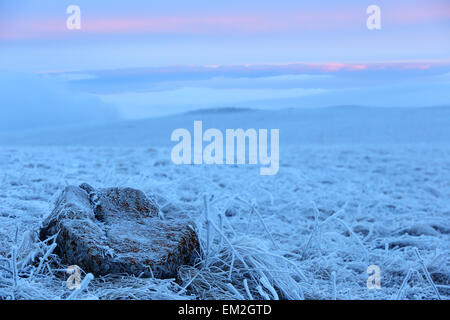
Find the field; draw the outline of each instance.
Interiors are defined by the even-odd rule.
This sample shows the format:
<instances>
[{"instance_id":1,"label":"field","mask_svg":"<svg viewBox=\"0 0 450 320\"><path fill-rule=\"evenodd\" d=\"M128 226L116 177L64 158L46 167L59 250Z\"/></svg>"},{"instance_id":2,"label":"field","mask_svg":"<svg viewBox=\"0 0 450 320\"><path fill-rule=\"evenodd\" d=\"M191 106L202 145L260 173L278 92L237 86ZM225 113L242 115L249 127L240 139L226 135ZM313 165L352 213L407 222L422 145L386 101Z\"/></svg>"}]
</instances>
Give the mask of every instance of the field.
<instances>
[{"instance_id":1,"label":"field","mask_svg":"<svg viewBox=\"0 0 450 320\"><path fill-rule=\"evenodd\" d=\"M201 116L193 114L164 119L122 123L115 127L61 129L51 132L10 134L0 137L0 247L0 299L120 299L240 299L433 299L450 297L449 245L450 241L450 167L449 110L442 108L422 115L420 110L407 112L406 118L398 111L387 110L376 113L380 119L360 109L349 118L350 111L303 111L293 117L282 114L267 117L267 112L239 112L206 114L202 119L213 127L245 128L245 123L262 128L279 127L281 139L280 170L276 176L259 176L259 166L243 165L174 165L170 160L170 128L193 125L191 120ZM160 206L169 214L172 207L182 208L195 219L206 255L193 267L182 267L176 280L143 279L123 275L94 278L82 291L73 292L66 287L66 268L51 251L51 242L41 243L35 238L41 221L52 210L55 199L66 185L77 185L85 181L96 187L129 186L157 195ZM380 289L369 289L367 267L377 265L381 273ZM209 224L205 218L205 198L207 203Z\"/></svg>"}]
</instances>

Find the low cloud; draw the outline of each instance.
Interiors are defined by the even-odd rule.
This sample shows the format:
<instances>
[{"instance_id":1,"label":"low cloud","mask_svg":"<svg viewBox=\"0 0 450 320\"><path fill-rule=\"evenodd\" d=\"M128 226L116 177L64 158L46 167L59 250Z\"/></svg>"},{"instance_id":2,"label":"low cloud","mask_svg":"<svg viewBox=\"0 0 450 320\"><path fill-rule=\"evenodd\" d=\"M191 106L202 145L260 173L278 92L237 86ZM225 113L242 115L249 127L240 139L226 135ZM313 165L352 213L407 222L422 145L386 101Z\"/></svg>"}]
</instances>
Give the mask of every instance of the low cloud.
<instances>
[{"instance_id":1,"label":"low cloud","mask_svg":"<svg viewBox=\"0 0 450 320\"><path fill-rule=\"evenodd\" d=\"M252 65L206 66L179 66L85 71L81 73L61 73L58 77L65 77L71 88L78 91L99 94L112 94L134 92L169 91L189 87L201 87L217 89L283 89L306 88L310 89L321 88L333 89L367 85L373 86L389 84L397 84L401 82L422 81L427 77L441 74L450 70L450 61L440 62L406 62L358 64L354 63L304 63Z\"/></svg>"},{"instance_id":2,"label":"low cloud","mask_svg":"<svg viewBox=\"0 0 450 320\"><path fill-rule=\"evenodd\" d=\"M61 126L84 123L97 123L110 121L118 119L118 112L111 106L102 102L99 98L89 94L77 92L73 92L69 90L64 82L46 77L40 76L11 73L0 74L0 131L21 130L26 129Z\"/></svg>"}]
</instances>

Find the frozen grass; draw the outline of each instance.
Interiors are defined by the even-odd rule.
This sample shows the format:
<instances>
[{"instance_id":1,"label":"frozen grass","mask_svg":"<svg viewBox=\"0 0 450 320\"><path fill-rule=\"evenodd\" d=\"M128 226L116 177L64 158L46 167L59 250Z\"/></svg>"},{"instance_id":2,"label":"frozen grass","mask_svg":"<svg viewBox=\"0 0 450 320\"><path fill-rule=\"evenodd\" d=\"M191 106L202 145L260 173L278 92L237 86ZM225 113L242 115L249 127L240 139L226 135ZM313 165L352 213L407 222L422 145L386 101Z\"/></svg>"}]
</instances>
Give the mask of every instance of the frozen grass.
<instances>
[{"instance_id":1,"label":"frozen grass","mask_svg":"<svg viewBox=\"0 0 450 320\"><path fill-rule=\"evenodd\" d=\"M210 218L208 202L204 196L205 211L206 247L203 251L205 256L194 267L183 266L178 274L183 283L183 290L187 289L201 299L268 299L304 299L302 284L306 285L307 279L297 266L284 257L271 252L272 248L261 239L245 237L230 236L226 234L233 234L231 225L225 226L221 223L219 228ZM219 222L223 221L222 214L218 212ZM251 207L251 214L256 209ZM261 217L261 223L265 225Z\"/></svg>"},{"instance_id":2,"label":"frozen grass","mask_svg":"<svg viewBox=\"0 0 450 320\"><path fill-rule=\"evenodd\" d=\"M450 230L448 226L450 211L450 147L396 146L347 147L328 147L282 148L280 173L272 177L260 177L256 166L176 166L170 163L169 149L159 148L95 148L83 147L61 148L2 148L0 155L0 298L7 299L302 299L450 299L450 277L449 258ZM96 187L109 186L131 186L158 195L164 215L180 208L190 214L197 223L205 255L199 258L195 266L181 268L178 280L145 279L121 275L91 279L82 291L75 293L66 287L66 268L53 253L53 240L39 242L36 235L41 221L51 210L56 195L68 184L79 184L86 181ZM380 290L369 290L366 286L368 265L380 265L382 276ZM205 216L205 193L208 212Z\"/></svg>"}]
</instances>

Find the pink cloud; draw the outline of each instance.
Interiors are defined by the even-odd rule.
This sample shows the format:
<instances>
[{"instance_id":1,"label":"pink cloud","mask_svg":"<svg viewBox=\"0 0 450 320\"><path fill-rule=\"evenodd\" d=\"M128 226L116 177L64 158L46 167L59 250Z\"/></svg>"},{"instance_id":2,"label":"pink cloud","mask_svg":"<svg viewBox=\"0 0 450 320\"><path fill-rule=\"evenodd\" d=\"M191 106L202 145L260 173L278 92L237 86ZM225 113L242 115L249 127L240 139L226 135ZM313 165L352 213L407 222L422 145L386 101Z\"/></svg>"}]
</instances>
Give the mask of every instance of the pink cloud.
<instances>
[{"instance_id":1,"label":"pink cloud","mask_svg":"<svg viewBox=\"0 0 450 320\"><path fill-rule=\"evenodd\" d=\"M369 63L348 63L334 62L312 63L294 63L282 64L260 65L231 66L237 68L257 69L259 70L275 68L281 70L289 70L295 72L308 72L315 71L327 73L331 73L343 71L351 71L355 72L367 70L424 70L437 67L448 66L450 65L450 60L448 61L405 61ZM230 66L215 66L215 68L230 68Z\"/></svg>"},{"instance_id":2,"label":"pink cloud","mask_svg":"<svg viewBox=\"0 0 450 320\"><path fill-rule=\"evenodd\" d=\"M283 71L295 73L305 73L315 71L327 73L346 71L353 71L355 72L367 70L422 70L437 67L450 66L450 60L448 61L405 61L369 63L353 63L333 62L311 63L295 62L297 63L279 63L259 65L254 64L236 65L208 65L202 66L192 65L186 66L180 65L152 68L147 69L147 72L157 73L196 72L214 72L218 71L225 72L248 71Z\"/></svg>"},{"instance_id":3,"label":"pink cloud","mask_svg":"<svg viewBox=\"0 0 450 320\"><path fill-rule=\"evenodd\" d=\"M394 10L383 10L382 13L385 19L391 23L418 23L431 21L444 20L450 20L450 4L446 5L438 5L423 7L418 7L410 6L406 8L397 8Z\"/></svg>"},{"instance_id":4,"label":"pink cloud","mask_svg":"<svg viewBox=\"0 0 450 320\"><path fill-rule=\"evenodd\" d=\"M105 18L97 17L92 19L82 18L82 29L78 32L82 34L148 33L210 34L223 33L251 33L307 31L318 30L332 30L358 24L363 24L365 16L359 12L351 11L310 11L306 12L292 12L237 14L181 15L125 18L121 17L109 17ZM68 32L66 28L64 19L49 21L27 21L29 20L3 22L5 27L0 26L0 39L40 38L66 36Z\"/></svg>"},{"instance_id":5,"label":"pink cloud","mask_svg":"<svg viewBox=\"0 0 450 320\"><path fill-rule=\"evenodd\" d=\"M107 70L101 72L107 74L116 72L129 74L136 72L140 74L163 74L192 73L207 74L212 73L215 77L219 71L222 75L240 73L244 78L246 73L251 74L261 72L268 72L279 75L288 74L313 74L322 73L326 74L344 72L378 71L385 70L423 70L450 66L450 60L447 61L431 60L429 61L404 61L368 63L331 62L311 63L298 62L292 63L254 64L224 65L174 65L162 67L141 68L137 69ZM39 74L50 74L55 75L65 73L72 73L71 71L65 70L49 70L37 72ZM89 70L84 73L89 74Z\"/></svg>"},{"instance_id":6,"label":"pink cloud","mask_svg":"<svg viewBox=\"0 0 450 320\"><path fill-rule=\"evenodd\" d=\"M124 18L106 18L82 19L82 29L78 33L96 34L135 33L163 33L196 34L231 33L244 33L285 32L334 29L339 27L343 27L355 22L355 15L347 12L308 12L306 13L288 13L275 15L259 14L224 15L217 14L211 15L185 16L167 16ZM39 38L65 36L68 32L65 25L65 21L60 19L51 21L30 21L26 20L10 22L4 27L0 27L0 39ZM361 21L361 15L357 18Z\"/></svg>"},{"instance_id":7,"label":"pink cloud","mask_svg":"<svg viewBox=\"0 0 450 320\"><path fill-rule=\"evenodd\" d=\"M259 33L313 31L323 31L365 26L366 13L359 7L355 9L338 11L317 10L263 14L264 13L239 14L179 15L146 17L138 16L132 18L114 17L101 18L97 17L92 19L82 18L82 31L69 31L73 34L100 34L145 33L204 34L237 33ZM50 38L55 37L67 36L69 32L66 28L65 17L59 19L32 21L27 20L15 21L6 21L0 22L0 39ZM433 6L422 8L406 8L400 7L382 8L382 19L392 24L414 24L442 19L450 19L450 5L448 6Z\"/></svg>"}]
</instances>

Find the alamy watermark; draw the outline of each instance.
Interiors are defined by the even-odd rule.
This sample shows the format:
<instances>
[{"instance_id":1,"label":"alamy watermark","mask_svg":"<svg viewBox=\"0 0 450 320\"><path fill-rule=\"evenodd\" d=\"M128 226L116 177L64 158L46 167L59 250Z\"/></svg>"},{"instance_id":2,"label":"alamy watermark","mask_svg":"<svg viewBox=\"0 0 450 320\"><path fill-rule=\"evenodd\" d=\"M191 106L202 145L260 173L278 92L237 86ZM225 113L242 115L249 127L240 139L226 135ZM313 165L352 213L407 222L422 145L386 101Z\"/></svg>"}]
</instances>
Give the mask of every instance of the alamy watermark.
<instances>
[{"instance_id":1,"label":"alamy watermark","mask_svg":"<svg viewBox=\"0 0 450 320\"><path fill-rule=\"evenodd\" d=\"M81 270L79 266L75 265L72 265L67 268L66 272L69 276L70 277L66 280L66 284L67 288L71 290L80 289L82 280L81 277Z\"/></svg>"},{"instance_id":2,"label":"alamy watermark","mask_svg":"<svg viewBox=\"0 0 450 320\"><path fill-rule=\"evenodd\" d=\"M369 265L366 271L369 276L366 283L368 289L381 289L381 270L379 266L377 265Z\"/></svg>"},{"instance_id":3,"label":"alamy watermark","mask_svg":"<svg viewBox=\"0 0 450 320\"><path fill-rule=\"evenodd\" d=\"M172 162L178 165L183 164L224 164L231 165L236 164L241 165L246 164L247 153L248 155L248 164L253 165L261 164L260 175L276 175L279 169L279 129L270 129L270 156L268 141L269 137L267 129L248 129L245 131L242 129L226 129L225 134L225 145L224 142L224 134L220 130L213 128L207 129L204 133L202 121L194 121L193 132L193 139L190 130L182 128L174 130L171 135L171 141L180 142L173 147L171 154ZM204 148L203 146L204 141L208 143ZM247 151L247 140L248 142L248 154Z\"/></svg>"},{"instance_id":4,"label":"alamy watermark","mask_svg":"<svg viewBox=\"0 0 450 320\"><path fill-rule=\"evenodd\" d=\"M66 23L66 25L67 29L72 30L80 30L81 28L81 10L79 6L75 5L69 5L66 10L66 13L71 15L67 18Z\"/></svg>"},{"instance_id":5,"label":"alamy watermark","mask_svg":"<svg viewBox=\"0 0 450 320\"><path fill-rule=\"evenodd\" d=\"M381 30L381 10L379 6L375 5L370 5L366 10L366 12L369 16L366 21L366 25L369 30Z\"/></svg>"}]
</instances>

